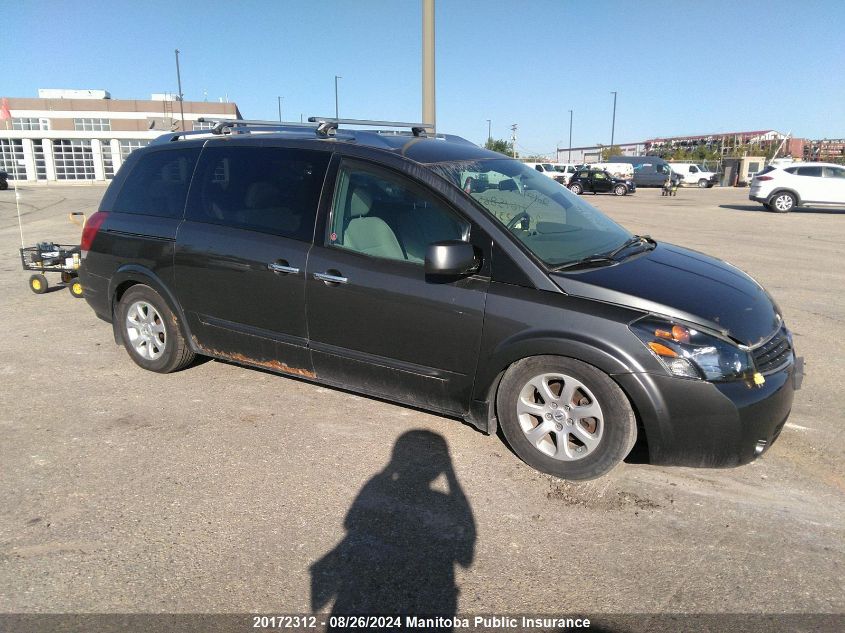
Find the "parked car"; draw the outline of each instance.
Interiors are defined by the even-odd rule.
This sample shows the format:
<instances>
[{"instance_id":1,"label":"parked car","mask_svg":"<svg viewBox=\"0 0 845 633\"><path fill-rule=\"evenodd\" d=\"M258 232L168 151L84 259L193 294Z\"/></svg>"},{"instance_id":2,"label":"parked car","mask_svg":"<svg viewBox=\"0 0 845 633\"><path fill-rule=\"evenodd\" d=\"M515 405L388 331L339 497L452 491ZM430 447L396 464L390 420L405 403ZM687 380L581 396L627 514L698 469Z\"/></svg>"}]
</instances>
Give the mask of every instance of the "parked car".
<instances>
[{"instance_id":1,"label":"parked car","mask_svg":"<svg viewBox=\"0 0 845 633\"><path fill-rule=\"evenodd\" d=\"M589 192L594 194L601 193L612 193L618 196L623 196L637 191L633 180L626 180L614 176L604 170L590 169L582 169L572 176L569 182L568 187L571 192L577 195L585 192Z\"/></svg>"},{"instance_id":2,"label":"parked car","mask_svg":"<svg viewBox=\"0 0 845 633\"><path fill-rule=\"evenodd\" d=\"M0 190L8 190L8 176L7 172L0 170Z\"/></svg>"},{"instance_id":3,"label":"parked car","mask_svg":"<svg viewBox=\"0 0 845 633\"><path fill-rule=\"evenodd\" d=\"M682 179L682 184L696 186L700 188L709 188L714 186L718 181L718 173L706 170L699 165L693 163L677 162L670 162L669 164L673 172L679 174Z\"/></svg>"},{"instance_id":4,"label":"parked car","mask_svg":"<svg viewBox=\"0 0 845 633\"><path fill-rule=\"evenodd\" d=\"M845 206L845 166L828 163L814 162L802 162L783 167L767 166L752 179L749 194L749 199L760 202L770 211L785 213L799 206L817 205L824 206L830 205Z\"/></svg>"},{"instance_id":5,"label":"parked car","mask_svg":"<svg viewBox=\"0 0 845 633\"><path fill-rule=\"evenodd\" d=\"M631 156L610 156L607 162L630 163L633 168L633 181L639 187L663 187L667 179L670 178L674 186L681 182L681 176L673 171L668 163L660 157L654 156L635 157Z\"/></svg>"},{"instance_id":6,"label":"parked car","mask_svg":"<svg viewBox=\"0 0 845 633\"><path fill-rule=\"evenodd\" d=\"M577 171L575 164L571 163L558 163L554 165L556 170L563 175L563 180L558 179L558 181L567 186L571 178Z\"/></svg>"},{"instance_id":7,"label":"parked car","mask_svg":"<svg viewBox=\"0 0 845 633\"><path fill-rule=\"evenodd\" d=\"M729 264L695 251L631 233L576 196L528 166L454 136L425 137L420 126L408 135L337 129L344 121L324 120L314 129L296 126L274 133L255 123L224 122L216 130L237 126L236 134L169 133L129 156L83 229L81 275L86 300L140 367L163 374L186 368L199 354L391 400L462 419L490 434L500 427L516 454L536 469L564 478L583 479L603 475L626 456L640 436L653 463L699 466L736 466L757 458L776 440L789 414L803 370L777 304L757 282ZM179 415L190 414L188 400Z\"/></svg>"},{"instance_id":8,"label":"parked car","mask_svg":"<svg viewBox=\"0 0 845 633\"><path fill-rule=\"evenodd\" d=\"M550 163L544 163L526 162L525 165L532 168L541 173L542 173L552 179L565 184L567 178L561 174L561 172L556 169L554 164Z\"/></svg>"}]
</instances>

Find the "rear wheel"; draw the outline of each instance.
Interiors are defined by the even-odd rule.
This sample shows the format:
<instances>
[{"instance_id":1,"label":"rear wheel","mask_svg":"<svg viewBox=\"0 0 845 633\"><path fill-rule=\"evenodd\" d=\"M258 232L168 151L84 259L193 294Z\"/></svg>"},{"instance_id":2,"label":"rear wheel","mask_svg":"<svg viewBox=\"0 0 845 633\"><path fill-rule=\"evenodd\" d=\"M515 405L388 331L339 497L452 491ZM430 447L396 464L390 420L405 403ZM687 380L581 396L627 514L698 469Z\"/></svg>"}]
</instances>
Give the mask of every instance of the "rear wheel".
<instances>
[{"instance_id":1,"label":"rear wheel","mask_svg":"<svg viewBox=\"0 0 845 633\"><path fill-rule=\"evenodd\" d=\"M623 196L627 194L627 187L623 185L617 185L614 189L614 194L617 196Z\"/></svg>"},{"instance_id":2,"label":"rear wheel","mask_svg":"<svg viewBox=\"0 0 845 633\"><path fill-rule=\"evenodd\" d=\"M786 213L793 209L797 203L796 197L791 192L779 192L770 199L769 206L770 210L780 213Z\"/></svg>"},{"instance_id":3,"label":"rear wheel","mask_svg":"<svg viewBox=\"0 0 845 633\"><path fill-rule=\"evenodd\" d=\"M636 440L636 422L630 403L619 387L603 372L581 361L558 356L538 356L519 361L510 367L503 378L497 394L497 415L507 441L520 458L535 469L565 479L579 480L596 478L608 472L629 453Z\"/></svg>"},{"instance_id":4,"label":"rear wheel","mask_svg":"<svg viewBox=\"0 0 845 633\"><path fill-rule=\"evenodd\" d=\"M29 286L32 291L36 294L42 294L46 292L48 288L48 283L46 277L42 274L33 274L29 279Z\"/></svg>"},{"instance_id":5,"label":"rear wheel","mask_svg":"<svg viewBox=\"0 0 845 633\"><path fill-rule=\"evenodd\" d=\"M701 188L707 188L710 182L706 179L700 179L698 182L698 187Z\"/></svg>"},{"instance_id":6,"label":"rear wheel","mask_svg":"<svg viewBox=\"0 0 845 633\"><path fill-rule=\"evenodd\" d=\"M189 347L182 332L178 319L158 293L147 285L135 285L125 292L119 303L116 316L124 345L133 361L143 368L160 373L168 373L182 369L192 362L195 356Z\"/></svg>"},{"instance_id":7,"label":"rear wheel","mask_svg":"<svg viewBox=\"0 0 845 633\"><path fill-rule=\"evenodd\" d=\"M569 185L569 187L570 191L575 194L579 195L583 192L583 188L580 184L576 183Z\"/></svg>"}]
</instances>

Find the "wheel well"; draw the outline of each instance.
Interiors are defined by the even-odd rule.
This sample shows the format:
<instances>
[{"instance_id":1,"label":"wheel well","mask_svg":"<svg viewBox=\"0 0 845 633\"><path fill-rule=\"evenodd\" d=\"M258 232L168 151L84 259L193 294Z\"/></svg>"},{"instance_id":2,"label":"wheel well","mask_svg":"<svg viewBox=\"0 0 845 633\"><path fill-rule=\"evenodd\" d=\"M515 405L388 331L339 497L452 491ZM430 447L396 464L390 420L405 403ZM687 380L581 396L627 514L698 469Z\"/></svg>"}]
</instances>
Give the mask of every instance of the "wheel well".
<instances>
[{"instance_id":1,"label":"wheel well","mask_svg":"<svg viewBox=\"0 0 845 633\"><path fill-rule=\"evenodd\" d=\"M782 188L774 190L768 197L767 203L771 204L771 202L777 194L786 193L790 193L795 197L796 201L796 205L801 204L801 198L799 194L795 191L787 188Z\"/></svg>"},{"instance_id":2,"label":"wheel well","mask_svg":"<svg viewBox=\"0 0 845 633\"><path fill-rule=\"evenodd\" d=\"M122 297L129 288L142 282L134 280L127 280L118 285L115 290L111 305L112 313L114 313L115 306L119 303Z\"/></svg>"},{"instance_id":3,"label":"wheel well","mask_svg":"<svg viewBox=\"0 0 845 633\"><path fill-rule=\"evenodd\" d=\"M642 421L639 410L627 389L616 380L613 374L609 374L594 364L578 358L556 354L550 354L562 358L567 358L581 362L590 366L608 376L624 394L630 405L635 417L637 428L637 442L631 453L636 453L639 457L643 453L648 456L648 443L647 432ZM489 409L488 418L489 422L487 432L491 435L496 434L498 427L498 393L502 380L507 372L517 363L535 357L533 355L515 360L500 372L492 382L488 391L488 403Z\"/></svg>"}]
</instances>

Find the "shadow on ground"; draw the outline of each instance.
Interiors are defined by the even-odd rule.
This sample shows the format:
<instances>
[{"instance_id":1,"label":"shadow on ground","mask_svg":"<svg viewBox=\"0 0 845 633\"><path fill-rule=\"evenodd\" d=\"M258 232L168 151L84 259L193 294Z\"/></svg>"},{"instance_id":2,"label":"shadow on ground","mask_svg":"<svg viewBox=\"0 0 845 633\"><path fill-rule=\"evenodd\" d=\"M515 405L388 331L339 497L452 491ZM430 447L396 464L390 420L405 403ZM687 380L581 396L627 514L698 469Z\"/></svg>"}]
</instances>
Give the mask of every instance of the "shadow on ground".
<instances>
[{"instance_id":1,"label":"shadow on ground","mask_svg":"<svg viewBox=\"0 0 845 633\"><path fill-rule=\"evenodd\" d=\"M346 535L337 546L311 566L311 606L314 611L322 610L334 599L332 615L366 614L433 615L448 617L456 616L459 590L455 582L455 564L468 568L473 563L476 535L473 513L455 474L445 439L440 434L415 429L404 434L396 441L390 462L364 486L354 501L344 520ZM449 627L428 630L453 630Z\"/></svg>"},{"instance_id":2,"label":"shadow on ground","mask_svg":"<svg viewBox=\"0 0 845 633\"><path fill-rule=\"evenodd\" d=\"M807 207L798 207L789 212L789 214L814 213L812 214L845 214L845 209L831 208ZM718 206L720 208L741 211L766 213L770 213L774 215L789 215L787 214L778 214L774 212L770 212L760 204L750 205L723 204Z\"/></svg>"}]
</instances>

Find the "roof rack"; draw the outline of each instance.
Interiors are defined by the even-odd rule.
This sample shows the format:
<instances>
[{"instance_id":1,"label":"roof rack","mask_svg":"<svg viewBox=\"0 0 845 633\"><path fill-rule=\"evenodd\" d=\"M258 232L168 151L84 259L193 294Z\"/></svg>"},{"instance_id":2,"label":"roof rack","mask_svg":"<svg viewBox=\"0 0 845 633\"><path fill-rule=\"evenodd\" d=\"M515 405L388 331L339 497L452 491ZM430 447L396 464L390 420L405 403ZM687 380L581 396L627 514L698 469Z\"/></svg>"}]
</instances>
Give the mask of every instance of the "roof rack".
<instances>
[{"instance_id":1,"label":"roof rack","mask_svg":"<svg viewBox=\"0 0 845 633\"><path fill-rule=\"evenodd\" d=\"M414 123L390 121L364 120L354 119L343 119L328 117L322 117L312 116L308 118L309 122L318 124L317 133L322 136L328 136L338 129L339 124L375 127L410 128L414 136L418 137L426 135L426 128L434 128L433 124L421 123Z\"/></svg>"}]
</instances>

